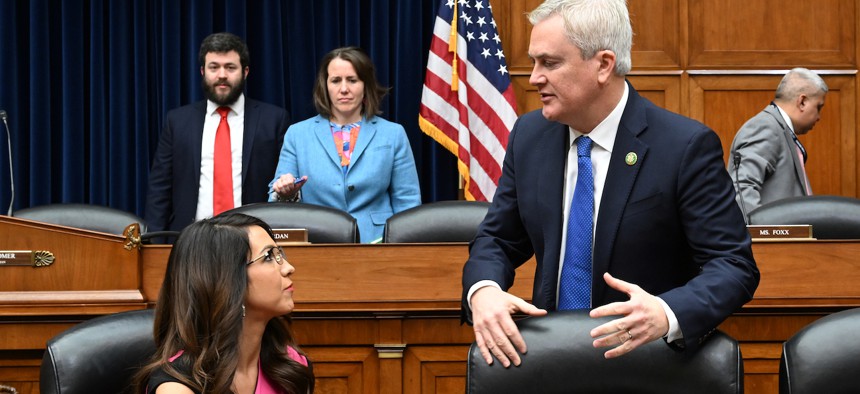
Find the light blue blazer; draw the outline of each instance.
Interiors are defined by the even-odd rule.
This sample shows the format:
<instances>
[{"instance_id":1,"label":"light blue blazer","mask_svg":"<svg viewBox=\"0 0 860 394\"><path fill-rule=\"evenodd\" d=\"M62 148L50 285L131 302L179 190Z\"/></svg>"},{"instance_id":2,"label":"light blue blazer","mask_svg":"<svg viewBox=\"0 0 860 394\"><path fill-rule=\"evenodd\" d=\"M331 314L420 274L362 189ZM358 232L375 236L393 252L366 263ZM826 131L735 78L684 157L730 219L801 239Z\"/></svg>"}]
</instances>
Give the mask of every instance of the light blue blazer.
<instances>
[{"instance_id":1,"label":"light blue blazer","mask_svg":"<svg viewBox=\"0 0 860 394\"><path fill-rule=\"evenodd\" d=\"M301 190L302 202L333 207L349 213L357 219L362 244L382 238L385 221L393 214L421 204L420 189L413 154L403 126L376 116L368 120L363 118L360 130L347 172L343 173L328 120L318 115L290 126L285 136L274 178L269 184L270 196L272 185L281 175L289 173L297 177L308 175L308 180Z\"/></svg>"}]
</instances>

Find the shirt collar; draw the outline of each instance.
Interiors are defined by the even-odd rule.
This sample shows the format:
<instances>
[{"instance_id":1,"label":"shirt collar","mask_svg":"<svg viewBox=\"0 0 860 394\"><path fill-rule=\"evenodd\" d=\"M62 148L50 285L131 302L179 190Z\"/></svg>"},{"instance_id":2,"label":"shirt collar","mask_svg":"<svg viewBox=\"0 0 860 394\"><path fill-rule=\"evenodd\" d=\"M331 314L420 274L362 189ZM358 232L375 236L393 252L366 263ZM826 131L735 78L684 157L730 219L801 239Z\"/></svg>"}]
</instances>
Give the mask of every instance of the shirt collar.
<instances>
[{"instance_id":1,"label":"shirt collar","mask_svg":"<svg viewBox=\"0 0 860 394\"><path fill-rule=\"evenodd\" d=\"M361 120L351 123L343 125L339 125L334 122L330 120L329 121L330 128L335 131L348 130L361 126L362 122L364 118L361 119Z\"/></svg>"},{"instance_id":2,"label":"shirt collar","mask_svg":"<svg viewBox=\"0 0 860 394\"><path fill-rule=\"evenodd\" d=\"M588 135L591 140L596 144L607 151L611 153L613 149L616 135L620 124L621 118L627 103L629 95L629 86L625 82L623 94L619 101L609 115L591 131ZM571 144L576 138L585 134L572 128L569 128L571 135Z\"/></svg>"},{"instance_id":3,"label":"shirt collar","mask_svg":"<svg viewBox=\"0 0 860 394\"><path fill-rule=\"evenodd\" d=\"M240 95L235 102L228 106L232 109L230 110L238 115L241 116L244 114L245 102L244 94L240 94ZM217 110L220 106L210 100L207 100L207 108L206 112L208 116L215 115Z\"/></svg>"},{"instance_id":4,"label":"shirt collar","mask_svg":"<svg viewBox=\"0 0 860 394\"><path fill-rule=\"evenodd\" d=\"M788 126L792 133L794 133L793 124L790 117L788 115L780 106L775 103L774 104L774 105Z\"/></svg>"}]
</instances>

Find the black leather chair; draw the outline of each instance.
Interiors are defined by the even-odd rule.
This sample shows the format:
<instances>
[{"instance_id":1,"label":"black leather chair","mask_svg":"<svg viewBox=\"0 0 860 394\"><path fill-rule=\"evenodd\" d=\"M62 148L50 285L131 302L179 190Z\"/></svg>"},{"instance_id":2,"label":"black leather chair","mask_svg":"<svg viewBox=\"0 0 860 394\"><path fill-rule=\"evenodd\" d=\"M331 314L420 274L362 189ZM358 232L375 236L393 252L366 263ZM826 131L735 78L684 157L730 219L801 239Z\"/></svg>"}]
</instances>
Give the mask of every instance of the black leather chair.
<instances>
[{"instance_id":1,"label":"black leather chair","mask_svg":"<svg viewBox=\"0 0 860 394\"><path fill-rule=\"evenodd\" d=\"M153 338L154 309L119 313L95 318L72 327L48 341L41 365L40 376L40 391L44 394L111 393L129 392L132 377L142 365L146 363L156 350Z\"/></svg>"},{"instance_id":2,"label":"black leather chair","mask_svg":"<svg viewBox=\"0 0 860 394\"><path fill-rule=\"evenodd\" d=\"M485 217L491 203L472 201L441 201L421 205L392 215L386 222L383 238L383 243L421 243L444 242L469 242L474 238L478 227Z\"/></svg>"},{"instance_id":3,"label":"black leather chair","mask_svg":"<svg viewBox=\"0 0 860 394\"><path fill-rule=\"evenodd\" d=\"M749 213L749 224L762 225L812 224L813 237L820 239L860 239L860 199L839 196L823 195L815 195L811 196L795 197L775 201L761 206Z\"/></svg>"},{"instance_id":4,"label":"black leather chair","mask_svg":"<svg viewBox=\"0 0 860 394\"><path fill-rule=\"evenodd\" d=\"M653 341L619 358L605 359L603 354L607 349L595 349L589 331L612 318L591 319L585 310L553 312L546 316L525 318L516 322L528 347L528 352L522 356L522 365L505 369L497 360L491 365L487 365L474 342L468 355L467 392L471 394L492 393L685 393L743 393L743 365L740 350L736 340L717 330L696 352L675 351L662 340Z\"/></svg>"},{"instance_id":5,"label":"black leather chair","mask_svg":"<svg viewBox=\"0 0 860 394\"><path fill-rule=\"evenodd\" d=\"M860 393L860 308L855 308L826 316L806 326L784 343L780 364L779 379L779 390L780 394L831 393Z\"/></svg>"},{"instance_id":6,"label":"black leather chair","mask_svg":"<svg viewBox=\"0 0 860 394\"><path fill-rule=\"evenodd\" d=\"M334 208L305 203L280 202L258 203L241 206L228 211L241 213L256 217L266 222L274 229L283 228L303 228L308 230L308 241L312 243L356 243L360 242L359 232L356 219L346 212Z\"/></svg>"},{"instance_id":7,"label":"black leather chair","mask_svg":"<svg viewBox=\"0 0 860 394\"><path fill-rule=\"evenodd\" d=\"M135 214L108 207L96 205L68 203L69 204L53 204L37 206L14 211L11 216L65 226L96 231L113 234L122 235L126 227L136 222L141 225L141 233L145 232L145 222Z\"/></svg>"}]
</instances>

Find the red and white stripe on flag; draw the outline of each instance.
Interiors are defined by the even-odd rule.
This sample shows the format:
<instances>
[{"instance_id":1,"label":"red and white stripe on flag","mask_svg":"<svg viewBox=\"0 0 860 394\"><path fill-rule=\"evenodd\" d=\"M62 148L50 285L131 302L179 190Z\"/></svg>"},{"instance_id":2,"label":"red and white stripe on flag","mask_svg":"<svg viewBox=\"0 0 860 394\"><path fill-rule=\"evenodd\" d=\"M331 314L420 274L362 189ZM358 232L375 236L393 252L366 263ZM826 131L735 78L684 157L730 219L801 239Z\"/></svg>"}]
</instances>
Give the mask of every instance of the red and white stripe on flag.
<instances>
[{"instance_id":1,"label":"red and white stripe on flag","mask_svg":"<svg viewBox=\"0 0 860 394\"><path fill-rule=\"evenodd\" d=\"M419 116L419 124L422 130L458 157L458 169L465 182L465 195L468 200L491 201L497 187L509 134L517 117L514 93L489 0L442 0L438 11L428 60Z\"/></svg>"}]
</instances>

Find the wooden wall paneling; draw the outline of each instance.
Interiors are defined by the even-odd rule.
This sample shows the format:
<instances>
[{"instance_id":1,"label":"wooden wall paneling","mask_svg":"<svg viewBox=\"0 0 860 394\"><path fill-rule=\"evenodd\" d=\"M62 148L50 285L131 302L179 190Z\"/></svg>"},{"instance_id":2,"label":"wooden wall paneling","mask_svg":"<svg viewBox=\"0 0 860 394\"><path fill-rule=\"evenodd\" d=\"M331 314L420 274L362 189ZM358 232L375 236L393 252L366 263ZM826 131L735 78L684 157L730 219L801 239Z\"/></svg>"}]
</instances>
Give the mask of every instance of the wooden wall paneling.
<instances>
[{"instance_id":1,"label":"wooden wall paneling","mask_svg":"<svg viewBox=\"0 0 860 394\"><path fill-rule=\"evenodd\" d=\"M407 348L404 357L404 380L403 393L429 393L452 394L465 392L467 367L466 362L468 355L468 346L416 346Z\"/></svg>"},{"instance_id":2,"label":"wooden wall paneling","mask_svg":"<svg viewBox=\"0 0 860 394\"><path fill-rule=\"evenodd\" d=\"M532 62L528 55L528 48L531 30L531 25L528 20L527 13L537 7L542 1L538 0L491 0L490 2L493 6L493 14L496 21L505 54L509 72L513 75L521 75L530 73L532 68Z\"/></svg>"},{"instance_id":3,"label":"wooden wall paneling","mask_svg":"<svg viewBox=\"0 0 860 394\"><path fill-rule=\"evenodd\" d=\"M520 115L541 107L540 101L535 88L527 82L532 69L532 62L528 55L528 48L531 30L531 26L526 15L540 4L542 0L491 0L494 16L502 43L516 99L517 111Z\"/></svg>"},{"instance_id":4,"label":"wooden wall paneling","mask_svg":"<svg viewBox=\"0 0 860 394\"><path fill-rule=\"evenodd\" d=\"M4 350L15 350L24 351L34 349L44 349L46 341L42 338L52 338L78 323L80 321L56 321L61 319L51 319L55 321L29 321L24 318L19 317L10 321L4 321L0 322L0 349ZM113 312L106 312L103 314L108 314Z\"/></svg>"},{"instance_id":5,"label":"wooden wall paneling","mask_svg":"<svg viewBox=\"0 0 860 394\"><path fill-rule=\"evenodd\" d=\"M758 368L758 363L754 361L749 363L744 359L744 391L747 393L760 393L764 394L773 393L778 393L779 384L778 369L774 372L764 372L769 369L761 370L763 369Z\"/></svg>"},{"instance_id":6,"label":"wooden wall paneling","mask_svg":"<svg viewBox=\"0 0 860 394\"><path fill-rule=\"evenodd\" d=\"M637 69L677 69L681 67L680 56L680 14L679 0L633 0L628 3L629 12L634 34L632 52L632 64Z\"/></svg>"},{"instance_id":7,"label":"wooden wall paneling","mask_svg":"<svg viewBox=\"0 0 860 394\"><path fill-rule=\"evenodd\" d=\"M639 94L661 107L676 113L681 113L681 73L677 72L661 75L657 75L637 72L628 75L628 79Z\"/></svg>"},{"instance_id":8,"label":"wooden wall paneling","mask_svg":"<svg viewBox=\"0 0 860 394\"><path fill-rule=\"evenodd\" d=\"M460 324L460 320L458 315L453 315L446 318L420 318L412 317L403 321L403 342L409 344L440 344L463 343L471 343L474 339L474 334L471 326L464 324ZM528 296L526 300L531 299Z\"/></svg>"},{"instance_id":9,"label":"wooden wall paneling","mask_svg":"<svg viewBox=\"0 0 860 394\"><path fill-rule=\"evenodd\" d=\"M731 143L738 129L750 118L766 107L773 99L774 92L784 72L775 72L771 74L749 75L697 74L691 73L689 80L690 117L710 126L720 137L724 153L724 159L728 159L728 154Z\"/></svg>"},{"instance_id":10,"label":"wooden wall paneling","mask_svg":"<svg viewBox=\"0 0 860 394\"><path fill-rule=\"evenodd\" d=\"M783 316L777 321L764 314L757 314L751 310L741 314L735 314L726 319L718 328L744 344L766 343L776 341L782 341L789 338L801 329L822 317L826 316L825 312L814 314L810 313L804 314L799 313ZM753 355L750 353L744 353L744 356Z\"/></svg>"},{"instance_id":11,"label":"wooden wall paneling","mask_svg":"<svg viewBox=\"0 0 860 394\"><path fill-rule=\"evenodd\" d=\"M315 393L321 394L342 393L358 394L365 393L379 393L379 360L375 349L367 347L312 347L308 346L302 348L313 362L315 378Z\"/></svg>"},{"instance_id":12,"label":"wooden wall paneling","mask_svg":"<svg viewBox=\"0 0 860 394\"><path fill-rule=\"evenodd\" d=\"M36 360L24 358L20 359L15 358L9 359L0 359L0 387L5 386L10 387L16 390L18 394L39 394L39 374L40 360Z\"/></svg>"},{"instance_id":13,"label":"wooden wall paneling","mask_svg":"<svg viewBox=\"0 0 860 394\"><path fill-rule=\"evenodd\" d=\"M402 391L403 383L402 379L403 375L403 355L406 345L403 340L403 320L396 318L383 318L378 320L378 340L374 343L380 363L379 373L380 379L380 393L397 393Z\"/></svg>"},{"instance_id":14,"label":"wooden wall paneling","mask_svg":"<svg viewBox=\"0 0 860 394\"><path fill-rule=\"evenodd\" d=\"M851 196L857 196L856 164L857 156L856 131L855 125L857 112L856 77L853 72L819 71L830 88L820 121L810 133L799 137L809 152L809 160L806 166L814 193ZM727 163L731 143L738 129L750 118L766 107L773 99L774 90L787 70L775 70L741 73L701 71L691 71L689 92L690 102L690 116L704 123L716 131L722 142L725 160Z\"/></svg>"},{"instance_id":15,"label":"wooden wall paneling","mask_svg":"<svg viewBox=\"0 0 860 394\"><path fill-rule=\"evenodd\" d=\"M522 115L531 111L541 109L543 106L540 100L540 97L537 91L537 88L529 83L529 75L512 75L512 83L516 97L518 114Z\"/></svg>"},{"instance_id":16,"label":"wooden wall paneling","mask_svg":"<svg viewBox=\"0 0 860 394\"><path fill-rule=\"evenodd\" d=\"M810 159L807 167L810 172L810 180L813 193L832 194L855 197L860 196L857 165L860 160L858 153L857 122L860 103L858 99L857 78L857 71L853 70L847 73L841 71L821 73L829 88L821 121L807 135L804 144L808 141L815 153L827 156L838 155L841 159L838 170L832 172L833 168L819 166L817 161ZM824 185L834 184L839 187L830 192L819 188L820 184L816 180L827 180ZM820 133L821 130L838 130L838 132L832 132ZM827 116L829 112L834 112L833 116ZM832 166L837 163L827 163Z\"/></svg>"},{"instance_id":17,"label":"wooden wall paneling","mask_svg":"<svg viewBox=\"0 0 860 394\"><path fill-rule=\"evenodd\" d=\"M781 353L782 341L773 341L775 342L757 343L740 343L741 352L743 357L745 381L744 382L745 392L769 392L776 393L778 386L779 360Z\"/></svg>"},{"instance_id":18,"label":"wooden wall paneling","mask_svg":"<svg viewBox=\"0 0 860 394\"><path fill-rule=\"evenodd\" d=\"M305 318L301 312L294 312L292 326L298 343L311 345L322 344L342 346L379 343L378 334L379 329L377 319L369 318L355 318L338 320L321 318Z\"/></svg>"},{"instance_id":19,"label":"wooden wall paneling","mask_svg":"<svg viewBox=\"0 0 860 394\"><path fill-rule=\"evenodd\" d=\"M857 0L795 0L788 2L784 0L689 0L689 68L734 68L788 68L799 66L825 68L856 68L857 22Z\"/></svg>"}]
</instances>

